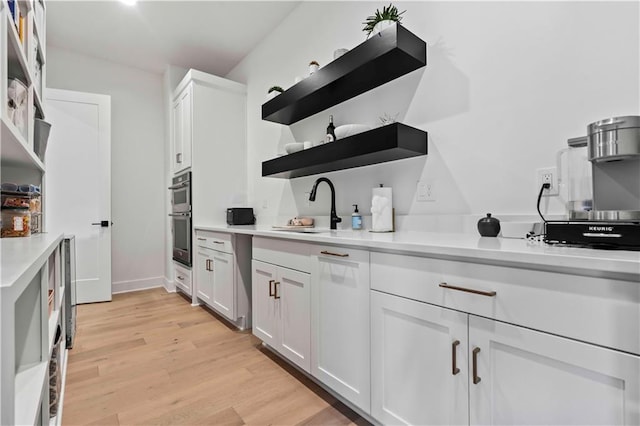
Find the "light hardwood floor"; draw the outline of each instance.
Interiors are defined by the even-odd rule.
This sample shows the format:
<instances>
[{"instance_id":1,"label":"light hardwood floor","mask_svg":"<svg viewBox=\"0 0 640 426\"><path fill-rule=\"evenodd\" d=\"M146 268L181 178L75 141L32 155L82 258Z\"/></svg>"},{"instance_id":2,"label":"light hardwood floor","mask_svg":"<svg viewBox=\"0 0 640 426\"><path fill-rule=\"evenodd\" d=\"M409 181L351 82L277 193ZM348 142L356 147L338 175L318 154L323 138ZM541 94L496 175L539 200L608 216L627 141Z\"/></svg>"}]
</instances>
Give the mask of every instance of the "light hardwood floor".
<instances>
[{"instance_id":1,"label":"light hardwood floor","mask_svg":"<svg viewBox=\"0 0 640 426\"><path fill-rule=\"evenodd\" d=\"M249 332L236 332L207 310L192 306L180 295L167 293L163 288L115 295L112 302L79 306L76 341L69 353L62 425L137 425L146 424L169 425L213 425L272 424L339 425L368 423L315 384L260 345L260 341Z\"/></svg>"}]
</instances>

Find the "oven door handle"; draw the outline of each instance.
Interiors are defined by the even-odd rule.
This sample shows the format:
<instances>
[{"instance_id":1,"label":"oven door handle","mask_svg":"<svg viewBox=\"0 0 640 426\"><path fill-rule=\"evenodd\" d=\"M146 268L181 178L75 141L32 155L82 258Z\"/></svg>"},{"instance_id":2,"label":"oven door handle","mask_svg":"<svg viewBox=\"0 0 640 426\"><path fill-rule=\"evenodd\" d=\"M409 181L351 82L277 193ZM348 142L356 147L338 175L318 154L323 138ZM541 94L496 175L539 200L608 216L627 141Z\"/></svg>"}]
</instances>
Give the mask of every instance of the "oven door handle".
<instances>
[{"instance_id":1,"label":"oven door handle","mask_svg":"<svg viewBox=\"0 0 640 426\"><path fill-rule=\"evenodd\" d=\"M191 213L171 213L167 215L171 217L190 217L191 215Z\"/></svg>"},{"instance_id":2,"label":"oven door handle","mask_svg":"<svg viewBox=\"0 0 640 426\"><path fill-rule=\"evenodd\" d=\"M170 190L174 190L186 187L190 184L189 183L188 181L186 182L182 182L178 184L173 185L167 188Z\"/></svg>"}]
</instances>

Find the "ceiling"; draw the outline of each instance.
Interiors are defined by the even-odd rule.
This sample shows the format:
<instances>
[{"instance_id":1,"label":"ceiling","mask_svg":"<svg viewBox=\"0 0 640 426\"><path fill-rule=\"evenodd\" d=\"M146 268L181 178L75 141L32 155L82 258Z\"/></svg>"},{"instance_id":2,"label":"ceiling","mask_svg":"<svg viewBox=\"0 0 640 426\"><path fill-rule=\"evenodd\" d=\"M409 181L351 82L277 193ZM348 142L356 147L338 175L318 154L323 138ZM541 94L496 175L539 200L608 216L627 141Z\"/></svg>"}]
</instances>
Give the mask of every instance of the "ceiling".
<instances>
[{"instance_id":1,"label":"ceiling","mask_svg":"<svg viewBox=\"0 0 640 426\"><path fill-rule=\"evenodd\" d=\"M188 68L194 68L216 75L224 76L288 15L301 2L297 1L175 1L142 0L132 7L115 0L103 1L57 1L47 1L47 45L56 47L157 73L163 73L167 64Z\"/></svg>"}]
</instances>

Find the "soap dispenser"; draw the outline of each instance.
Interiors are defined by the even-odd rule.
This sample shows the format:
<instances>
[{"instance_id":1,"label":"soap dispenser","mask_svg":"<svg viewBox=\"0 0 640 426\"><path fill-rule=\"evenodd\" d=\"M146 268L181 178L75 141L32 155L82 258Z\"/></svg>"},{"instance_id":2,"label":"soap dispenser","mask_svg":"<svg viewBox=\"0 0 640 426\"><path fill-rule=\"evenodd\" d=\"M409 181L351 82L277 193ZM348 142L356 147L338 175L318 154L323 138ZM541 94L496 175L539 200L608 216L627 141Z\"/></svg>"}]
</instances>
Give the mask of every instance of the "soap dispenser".
<instances>
[{"instance_id":1,"label":"soap dispenser","mask_svg":"<svg viewBox=\"0 0 640 426\"><path fill-rule=\"evenodd\" d=\"M352 214L352 229L355 230L361 230L362 228L362 217L360 213L359 212L357 203L352 205L356 208Z\"/></svg>"}]
</instances>

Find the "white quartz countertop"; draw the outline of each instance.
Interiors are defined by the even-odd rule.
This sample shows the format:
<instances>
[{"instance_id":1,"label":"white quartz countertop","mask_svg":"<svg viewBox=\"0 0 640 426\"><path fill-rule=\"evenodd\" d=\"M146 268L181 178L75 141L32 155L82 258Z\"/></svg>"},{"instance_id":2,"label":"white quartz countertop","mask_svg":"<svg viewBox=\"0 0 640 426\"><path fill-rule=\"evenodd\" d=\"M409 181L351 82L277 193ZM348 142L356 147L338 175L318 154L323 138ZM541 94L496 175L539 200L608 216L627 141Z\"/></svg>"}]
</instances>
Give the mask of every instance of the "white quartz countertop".
<instances>
[{"instance_id":1,"label":"white quartz countertop","mask_svg":"<svg viewBox=\"0 0 640 426\"><path fill-rule=\"evenodd\" d=\"M360 247L381 251L396 252L444 258L452 258L475 262L562 272L636 281L640 281L640 251L610 250L555 246L536 241L530 241L523 239L481 237L477 235L466 234L404 231L388 233L374 233L365 231L314 229L315 233L280 231L269 226L251 225L234 226L221 225L217 226L195 226L195 230L203 230L260 236L343 246Z\"/></svg>"},{"instance_id":2,"label":"white quartz countertop","mask_svg":"<svg viewBox=\"0 0 640 426\"><path fill-rule=\"evenodd\" d=\"M26 285L33 277L42 266L63 238L63 233L42 233L30 237L16 238L6 238L0 239L0 259L1 275L0 289L4 290L21 284Z\"/></svg>"}]
</instances>

